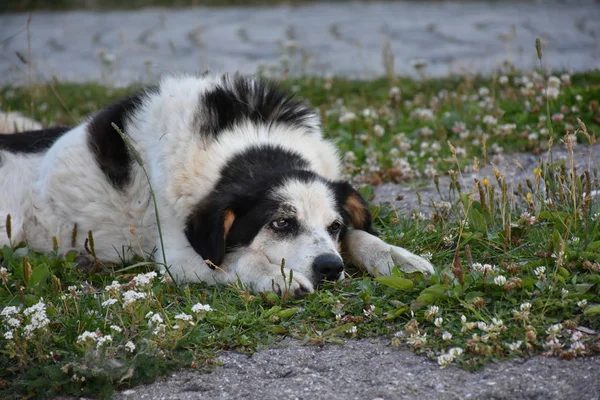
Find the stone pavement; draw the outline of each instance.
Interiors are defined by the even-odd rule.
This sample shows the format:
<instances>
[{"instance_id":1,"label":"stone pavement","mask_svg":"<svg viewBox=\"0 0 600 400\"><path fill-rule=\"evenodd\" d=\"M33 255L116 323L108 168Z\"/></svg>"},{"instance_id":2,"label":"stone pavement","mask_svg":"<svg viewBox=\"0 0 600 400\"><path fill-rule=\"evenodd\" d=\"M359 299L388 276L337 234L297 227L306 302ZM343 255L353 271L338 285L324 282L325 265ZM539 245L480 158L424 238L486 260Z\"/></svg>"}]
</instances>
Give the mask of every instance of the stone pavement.
<instances>
[{"instance_id":1,"label":"stone pavement","mask_svg":"<svg viewBox=\"0 0 600 400\"><path fill-rule=\"evenodd\" d=\"M253 73L259 70L289 65L292 74L331 74L355 77L371 77L385 74L382 53L393 54L395 71L402 75L417 74L413 64L425 59L428 65L423 71L428 76L439 76L463 71L490 73L508 58L519 68L532 68L535 64L534 39L539 36L544 44L544 61L551 69L586 70L600 67L600 2L596 0L469 2L431 1L317 4L300 6L167 9L103 12L35 12L30 25L31 69L19 59L28 57L27 14L0 14L0 85L28 83L28 79L46 80L55 77L61 80L82 81L101 81L105 83L124 84L141 80L154 80L160 73L204 70Z\"/></svg>"}]
</instances>

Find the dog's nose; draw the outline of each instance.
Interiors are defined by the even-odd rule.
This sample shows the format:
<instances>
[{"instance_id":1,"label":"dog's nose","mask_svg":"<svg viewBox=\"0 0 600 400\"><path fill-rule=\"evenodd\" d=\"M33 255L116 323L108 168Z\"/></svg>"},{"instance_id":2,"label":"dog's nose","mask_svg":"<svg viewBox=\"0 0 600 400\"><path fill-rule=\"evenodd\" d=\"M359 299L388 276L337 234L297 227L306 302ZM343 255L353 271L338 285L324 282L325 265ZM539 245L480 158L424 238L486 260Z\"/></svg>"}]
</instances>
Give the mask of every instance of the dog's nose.
<instances>
[{"instance_id":1,"label":"dog's nose","mask_svg":"<svg viewBox=\"0 0 600 400\"><path fill-rule=\"evenodd\" d=\"M321 279L326 279L332 281L337 281L343 271L344 266L343 262L339 256L335 254L322 254L315 258L313 265L313 270L319 275Z\"/></svg>"}]
</instances>

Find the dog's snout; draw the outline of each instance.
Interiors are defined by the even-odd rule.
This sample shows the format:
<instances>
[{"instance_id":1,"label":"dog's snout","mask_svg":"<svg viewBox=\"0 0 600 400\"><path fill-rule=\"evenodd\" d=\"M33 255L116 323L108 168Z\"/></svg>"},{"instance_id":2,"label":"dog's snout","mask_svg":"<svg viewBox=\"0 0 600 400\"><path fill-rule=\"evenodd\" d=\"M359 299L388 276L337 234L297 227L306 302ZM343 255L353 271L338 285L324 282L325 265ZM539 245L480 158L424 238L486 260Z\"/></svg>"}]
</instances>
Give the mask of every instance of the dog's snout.
<instances>
[{"instance_id":1,"label":"dog's snout","mask_svg":"<svg viewBox=\"0 0 600 400\"><path fill-rule=\"evenodd\" d=\"M322 254L315 258L313 265L313 270L323 279L332 280L334 281L338 279L342 273L344 267L343 262L339 256L334 254Z\"/></svg>"}]
</instances>

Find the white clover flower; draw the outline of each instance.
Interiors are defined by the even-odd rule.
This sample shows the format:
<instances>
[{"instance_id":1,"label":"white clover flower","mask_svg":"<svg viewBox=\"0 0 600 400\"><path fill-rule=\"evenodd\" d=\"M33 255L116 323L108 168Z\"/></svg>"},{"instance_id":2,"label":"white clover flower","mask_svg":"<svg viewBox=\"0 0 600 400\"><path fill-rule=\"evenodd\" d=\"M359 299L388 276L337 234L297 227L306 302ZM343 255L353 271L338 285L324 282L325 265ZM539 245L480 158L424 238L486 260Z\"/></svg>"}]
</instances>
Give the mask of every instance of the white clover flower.
<instances>
[{"instance_id":1,"label":"white clover flower","mask_svg":"<svg viewBox=\"0 0 600 400\"><path fill-rule=\"evenodd\" d=\"M499 83L502 85L507 85L509 83L509 79L508 77L503 75L499 77Z\"/></svg>"},{"instance_id":2,"label":"white clover flower","mask_svg":"<svg viewBox=\"0 0 600 400\"><path fill-rule=\"evenodd\" d=\"M494 116L488 115L487 115L483 117L482 122L487 125L495 125L497 124L497 120Z\"/></svg>"},{"instance_id":3,"label":"white clover flower","mask_svg":"<svg viewBox=\"0 0 600 400\"><path fill-rule=\"evenodd\" d=\"M441 327L443 323L443 318L441 317L437 317L434 321L434 325L437 327Z\"/></svg>"},{"instance_id":4,"label":"white clover flower","mask_svg":"<svg viewBox=\"0 0 600 400\"><path fill-rule=\"evenodd\" d=\"M111 325L110 328L112 330L119 333L123 331L124 330L120 327L116 325Z\"/></svg>"},{"instance_id":5,"label":"white clover flower","mask_svg":"<svg viewBox=\"0 0 600 400\"><path fill-rule=\"evenodd\" d=\"M487 331L489 329L487 324L484 322L478 322L477 325L478 329L482 330L483 331Z\"/></svg>"},{"instance_id":6,"label":"white clover flower","mask_svg":"<svg viewBox=\"0 0 600 400\"><path fill-rule=\"evenodd\" d=\"M97 339L97 349L99 349L106 344L111 343L112 343L112 336L110 335L106 335L102 336L99 336Z\"/></svg>"},{"instance_id":7,"label":"white clover flower","mask_svg":"<svg viewBox=\"0 0 600 400\"><path fill-rule=\"evenodd\" d=\"M346 111L340 115L338 119L339 123L344 124L346 124L356 120L357 117L355 113L354 112Z\"/></svg>"},{"instance_id":8,"label":"white clover flower","mask_svg":"<svg viewBox=\"0 0 600 400\"><path fill-rule=\"evenodd\" d=\"M368 119L376 117L376 113L374 110L367 108L366 108L362 110L361 114L364 118Z\"/></svg>"},{"instance_id":9,"label":"white clover flower","mask_svg":"<svg viewBox=\"0 0 600 400\"><path fill-rule=\"evenodd\" d=\"M134 283L136 287L145 287L150 285L157 276L157 273L153 271L143 274L139 274L135 276L132 280Z\"/></svg>"},{"instance_id":10,"label":"white clover flower","mask_svg":"<svg viewBox=\"0 0 600 400\"><path fill-rule=\"evenodd\" d=\"M559 97L560 93L560 89L556 87L548 87L547 89L543 89L542 92L546 97L552 99L556 99Z\"/></svg>"},{"instance_id":11,"label":"white clover flower","mask_svg":"<svg viewBox=\"0 0 600 400\"><path fill-rule=\"evenodd\" d=\"M347 329L346 332L347 333L353 334L357 333L357 327L353 325L353 326Z\"/></svg>"},{"instance_id":12,"label":"white clover flower","mask_svg":"<svg viewBox=\"0 0 600 400\"><path fill-rule=\"evenodd\" d=\"M388 94L390 98L396 100L396 101L400 100L401 95L401 91L399 87L395 86L394 86L389 89L389 94Z\"/></svg>"},{"instance_id":13,"label":"white clover flower","mask_svg":"<svg viewBox=\"0 0 600 400\"><path fill-rule=\"evenodd\" d=\"M461 322L462 324L466 324L467 323L467 319L465 315L461 315Z\"/></svg>"},{"instance_id":14,"label":"white clover flower","mask_svg":"<svg viewBox=\"0 0 600 400\"><path fill-rule=\"evenodd\" d=\"M417 108L412 111L411 116L412 116L417 119L423 121L431 121L435 119L435 117L434 113L431 109L423 108Z\"/></svg>"},{"instance_id":15,"label":"white clover flower","mask_svg":"<svg viewBox=\"0 0 600 400\"><path fill-rule=\"evenodd\" d=\"M132 341L128 341L124 346L127 352L133 353L135 351L136 347L134 343Z\"/></svg>"},{"instance_id":16,"label":"white clover flower","mask_svg":"<svg viewBox=\"0 0 600 400\"><path fill-rule=\"evenodd\" d=\"M455 348L451 348L448 353L449 354L453 356L454 358L457 357L458 357L463 354L464 350L462 348L456 347Z\"/></svg>"},{"instance_id":17,"label":"white clover flower","mask_svg":"<svg viewBox=\"0 0 600 400\"><path fill-rule=\"evenodd\" d=\"M547 330L547 334L554 336L555 336L561 332L563 327L562 326L561 324L552 324Z\"/></svg>"},{"instance_id":18,"label":"white clover flower","mask_svg":"<svg viewBox=\"0 0 600 400\"><path fill-rule=\"evenodd\" d=\"M588 302L587 301L586 299L583 299L577 302L577 306L581 308L585 308L586 307Z\"/></svg>"},{"instance_id":19,"label":"white clover flower","mask_svg":"<svg viewBox=\"0 0 600 400\"><path fill-rule=\"evenodd\" d=\"M521 346L523 342L521 341L515 341L517 342L510 343L509 342L508 347L511 351L515 351L518 350Z\"/></svg>"},{"instance_id":20,"label":"white clover flower","mask_svg":"<svg viewBox=\"0 0 600 400\"><path fill-rule=\"evenodd\" d=\"M378 124L373 127L373 131L375 135L376 136L380 138L384 136L385 132L385 129L380 125Z\"/></svg>"},{"instance_id":21,"label":"white clover flower","mask_svg":"<svg viewBox=\"0 0 600 400\"><path fill-rule=\"evenodd\" d=\"M576 341L570 345L571 349L577 353L581 353L585 351L586 347L584 344L579 341Z\"/></svg>"},{"instance_id":22,"label":"white clover flower","mask_svg":"<svg viewBox=\"0 0 600 400\"><path fill-rule=\"evenodd\" d=\"M583 336L583 334L579 331L575 331L572 333L571 340L571 341L576 342L574 341L579 341Z\"/></svg>"},{"instance_id":23,"label":"white clover flower","mask_svg":"<svg viewBox=\"0 0 600 400\"><path fill-rule=\"evenodd\" d=\"M541 266L536 268L535 267L534 273L538 279L542 279L542 277L545 277L546 268L545 266Z\"/></svg>"},{"instance_id":24,"label":"white clover flower","mask_svg":"<svg viewBox=\"0 0 600 400\"><path fill-rule=\"evenodd\" d=\"M427 309L425 313L425 317L428 319L431 319L435 317L440 312L440 308L434 304Z\"/></svg>"},{"instance_id":25,"label":"white clover flower","mask_svg":"<svg viewBox=\"0 0 600 400\"><path fill-rule=\"evenodd\" d=\"M117 299L111 298L101 303L101 306L104 308L115 304L116 302L117 304Z\"/></svg>"},{"instance_id":26,"label":"white clover flower","mask_svg":"<svg viewBox=\"0 0 600 400\"><path fill-rule=\"evenodd\" d=\"M488 96L490 94L490 90L486 87L480 87L478 91L479 96L484 97L484 96Z\"/></svg>"},{"instance_id":27,"label":"white clover flower","mask_svg":"<svg viewBox=\"0 0 600 400\"><path fill-rule=\"evenodd\" d=\"M450 332L446 331L442 334L442 338L444 341L448 341L451 340L453 336Z\"/></svg>"},{"instance_id":28,"label":"white clover flower","mask_svg":"<svg viewBox=\"0 0 600 400\"><path fill-rule=\"evenodd\" d=\"M566 289L562 288L561 291L561 295L564 297L568 295L569 291Z\"/></svg>"},{"instance_id":29,"label":"white clover flower","mask_svg":"<svg viewBox=\"0 0 600 400\"><path fill-rule=\"evenodd\" d=\"M548 86L551 88L559 88L561 84L561 80L558 77L554 76L550 76L548 79Z\"/></svg>"},{"instance_id":30,"label":"white clover flower","mask_svg":"<svg viewBox=\"0 0 600 400\"><path fill-rule=\"evenodd\" d=\"M364 312L365 317L371 317L375 316L375 307L374 305L370 305L367 309L363 309L363 314Z\"/></svg>"},{"instance_id":31,"label":"white clover flower","mask_svg":"<svg viewBox=\"0 0 600 400\"><path fill-rule=\"evenodd\" d=\"M526 312L530 311L532 306L531 303L527 302L525 302L520 305L520 310Z\"/></svg>"},{"instance_id":32,"label":"white clover flower","mask_svg":"<svg viewBox=\"0 0 600 400\"><path fill-rule=\"evenodd\" d=\"M78 336L77 341L78 344L95 343L97 342L98 338L98 334L94 331L85 331L80 335Z\"/></svg>"},{"instance_id":33,"label":"white clover flower","mask_svg":"<svg viewBox=\"0 0 600 400\"><path fill-rule=\"evenodd\" d=\"M578 93L575 97L576 101L581 102L583 99L583 97L579 94Z\"/></svg>"},{"instance_id":34,"label":"white clover flower","mask_svg":"<svg viewBox=\"0 0 600 400\"><path fill-rule=\"evenodd\" d=\"M427 333L422 334L416 333L408 336L407 340L407 344L417 348L422 346L427 343Z\"/></svg>"},{"instance_id":35,"label":"white clover flower","mask_svg":"<svg viewBox=\"0 0 600 400\"><path fill-rule=\"evenodd\" d=\"M444 368L451 364L454 360L454 358L452 355L445 353L438 356L437 361L441 368Z\"/></svg>"},{"instance_id":36,"label":"white clover flower","mask_svg":"<svg viewBox=\"0 0 600 400\"><path fill-rule=\"evenodd\" d=\"M134 303L138 300L146 298L146 293L136 292L138 291L133 290L129 290L125 292L124 292L122 297L123 299L123 306L127 306Z\"/></svg>"},{"instance_id":37,"label":"white clover flower","mask_svg":"<svg viewBox=\"0 0 600 400\"><path fill-rule=\"evenodd\" d=\"M500 275L494 278L494 282L495 284L500 286L504 286L504 285L507 281L506 277L502 275Z\"/></svg>"}]
</instances>

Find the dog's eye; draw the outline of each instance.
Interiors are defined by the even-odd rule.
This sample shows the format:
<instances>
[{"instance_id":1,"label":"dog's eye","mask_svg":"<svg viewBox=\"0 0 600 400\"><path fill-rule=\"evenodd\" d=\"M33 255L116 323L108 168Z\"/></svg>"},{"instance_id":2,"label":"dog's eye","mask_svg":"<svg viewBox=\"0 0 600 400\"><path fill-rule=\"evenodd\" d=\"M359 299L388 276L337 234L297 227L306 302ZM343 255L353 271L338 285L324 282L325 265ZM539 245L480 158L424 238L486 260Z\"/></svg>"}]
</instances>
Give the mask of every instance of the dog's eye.
<instances>
[{"instance_id":1,"label":"dog's eye","mask_svg":"<svg viewBox=\"0 0 600 400\"><path fill-rule=\"evenodd\" d=\"M332 234L339 232L342 226L340 222L335 221L328 227L328 231Z\"/></svg>"},{"instance_id":2,"label":"dog's eye","mask_svg":"<svg viewBox=\"0 0 600 400\"><path fill-rule=\"evenodd\" d=\"M293 220L290 219L280 218L279 219L273 220L270 224L271 227L276 230L281 231L285 231L293 229Z\"/></svg>"}]
</instances>

